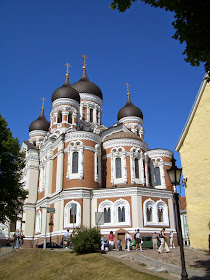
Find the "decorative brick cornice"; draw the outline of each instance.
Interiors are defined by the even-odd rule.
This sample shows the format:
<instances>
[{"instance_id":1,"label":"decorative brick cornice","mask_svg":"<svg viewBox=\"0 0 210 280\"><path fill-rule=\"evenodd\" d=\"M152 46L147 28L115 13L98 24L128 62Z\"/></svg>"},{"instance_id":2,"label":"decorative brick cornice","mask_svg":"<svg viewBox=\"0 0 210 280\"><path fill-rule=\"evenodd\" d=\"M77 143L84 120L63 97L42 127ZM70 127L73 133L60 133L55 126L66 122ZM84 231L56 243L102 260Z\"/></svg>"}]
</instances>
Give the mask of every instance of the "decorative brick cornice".
<instances>
[{"instance_id":1,"label":"decorative brick cornice","mask_svg":"<svg viewBox=\"0 0 210 280\"><path fill-rule=\"evenodd\" d=\"M145 151L147 151L148 147L146 143L141 140L133 139L128 139L124 138L122 139L115 139L109 140L103 143L103 148L106 149L116 147L121 147L128 146L132 147L134 146L140 148Z\"/></svg>"},{"instance_id":2,"label":"decorative brick cornice","mask_svg":"<svg viewBox=\"0 0 210 280\"><path fill-rule=\"evenodd\" d=\"M171 159L173 155L173 152L169 150L163 149L153 149L155 150L150 150L145 153L150 157L148 158L159 157L167 157Z\"/></svg>"}]
</instances>

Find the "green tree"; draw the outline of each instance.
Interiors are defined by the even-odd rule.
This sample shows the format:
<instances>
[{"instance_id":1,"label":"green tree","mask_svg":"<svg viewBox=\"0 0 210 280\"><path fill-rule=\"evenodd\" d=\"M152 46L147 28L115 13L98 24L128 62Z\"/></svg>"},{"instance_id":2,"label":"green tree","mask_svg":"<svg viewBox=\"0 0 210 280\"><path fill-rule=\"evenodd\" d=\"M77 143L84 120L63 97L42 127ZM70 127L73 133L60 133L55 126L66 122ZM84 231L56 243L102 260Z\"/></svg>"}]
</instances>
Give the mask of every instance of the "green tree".
<instances>
[{"instance_id":1,"label":"green tree","mask_svg":"<svg viewBox=\"0 0 210 280\"><path fill-rule=\"evenodd\" d=\"M193 66L198 66L202 63L204 63L205 69L208 74L210 70L210 26L209 21L210 1L208 0L144 0L140 0L154 7L158 7L174 13L174 18L175 20L172 24L175 29L175 34L171 37L180 41L181 45L184 41L186 43L186 47L183 53L185 56L185 61L190 63ZM138 0L114 0L110 5L112 9L116 9L123 12L130 8L131 4Z\"/></svg>"},{"instance_id":2,"label":"green tree","mask_svg":"<svg viewBox=\"0 0 210 280\"><path fill-rule=\"evenodd\" d=\"M100 232L96 227L92 228L82 227L81 228L77 228L75 229L73 235L72 233L71 240L73 245L74 251L78 254L82 254L93 253L99 251L101 246L101 237Z\"/></svg>"},{"instance_id":3,"label":"green tree","mask_svg":"<svg viewBox=\"0 0 210 280\"><path fill-rule=\"evenodd\" d=\"M15 221L16 215L21 208L22 202L26 197L28 193L23 187L22 182L21 184L22 170L25 166L24 159L24 155L20 153L20 146L17 138L13 138L10 130L7 126L7 123L4 118L0 114L0 222L4 222L8 219Z\"/></svg>"}]
</instances>

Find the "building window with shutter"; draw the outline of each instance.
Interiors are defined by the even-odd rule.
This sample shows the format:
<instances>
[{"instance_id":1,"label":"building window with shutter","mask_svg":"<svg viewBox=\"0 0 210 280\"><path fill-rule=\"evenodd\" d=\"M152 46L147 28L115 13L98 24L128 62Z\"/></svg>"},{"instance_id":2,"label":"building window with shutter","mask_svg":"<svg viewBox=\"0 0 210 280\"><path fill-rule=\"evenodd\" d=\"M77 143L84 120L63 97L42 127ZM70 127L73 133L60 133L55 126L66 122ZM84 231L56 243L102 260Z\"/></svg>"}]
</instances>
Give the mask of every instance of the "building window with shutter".
<instances>
[{"instance_id":1,"label":"building window with shutter","mask_svg":"<svg viewBox=\"0 0 210 280\"><path fill-rule=\"evenodd\" d=\"M116 173L116 178L122 178L121 163L121 158L117 158L115 159Z\"/></svg>"},{"instance_id":2,"label":"building window with shutter","mask_svg":"<svg viewBox=\"0 0 210 280\"><path fill-rule=\"evenodd\" d=\"M111 223L111 211L110 207L106 207L108 208L104 208L104 223Z\"/></svg>"},{"instance_id":3,"label":"building window with shutter","mask_svg":"<svg viewBox=\"0 0 210 280\"><path fill-rule=\"evenodd\" d=\"M73 152L72 157L72 173L78 173L78 152Z\"/></svg>"},{"instance_id":4,"label":"building window with shutter","mask_svg":"<svg viewBox=\"0 0 210 280\"><path fill-rule=\"evenodd\" d=\"M57 119L57 123L61 123L62 121L62 112L60 110L58 113Z\"/></svg>"},{"instance_id":5,"label":"building window with shutter","mask_svg":"<svg viewBox=\"0 0 210 280\"><path fill-rule=\"evenodd\" d=\"M90 122L93 122L93 110L94 109L90 108Z\"/></svg>"},{"instance_id":6,"label":"building window with shutter","mask_svg":"<svg viewBox=\"0 0 210 280\"><path fill-rule=\"evenodd\" d=\"M139 179L139 161L136 157L135 160L135 178Z\"/></svg>"},{"instance_id":7,"label":"building window with shutter","mask_svg":"<svg viewBox=\"0 0 210 280\"><path fill-rule=\"evenodd\" d=\"M122 207L118 207L118 221L119 223L124 222L125 222L125 207L124 206Z\"/></svg>"}]
</instances>

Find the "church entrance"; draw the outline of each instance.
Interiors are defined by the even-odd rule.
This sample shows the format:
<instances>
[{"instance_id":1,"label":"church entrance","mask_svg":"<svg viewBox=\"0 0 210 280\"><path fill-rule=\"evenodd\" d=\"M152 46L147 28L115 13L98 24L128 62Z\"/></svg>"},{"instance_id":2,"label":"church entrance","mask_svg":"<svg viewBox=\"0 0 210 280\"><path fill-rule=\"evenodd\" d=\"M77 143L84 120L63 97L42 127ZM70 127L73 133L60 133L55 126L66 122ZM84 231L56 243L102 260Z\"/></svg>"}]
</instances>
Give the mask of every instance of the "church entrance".
<instances>
[{"instance_id":1,"label":"church entrance","mask_svg":"<svg viewBox=\"0 0 210 280\"><path fill-rule=\"evenodd\" d=\"M125 243L126 245L125 238L125 233L118 233L118 238L121 239L121 243L124 248L125 248Z\"/></svg>"}]
</instances>

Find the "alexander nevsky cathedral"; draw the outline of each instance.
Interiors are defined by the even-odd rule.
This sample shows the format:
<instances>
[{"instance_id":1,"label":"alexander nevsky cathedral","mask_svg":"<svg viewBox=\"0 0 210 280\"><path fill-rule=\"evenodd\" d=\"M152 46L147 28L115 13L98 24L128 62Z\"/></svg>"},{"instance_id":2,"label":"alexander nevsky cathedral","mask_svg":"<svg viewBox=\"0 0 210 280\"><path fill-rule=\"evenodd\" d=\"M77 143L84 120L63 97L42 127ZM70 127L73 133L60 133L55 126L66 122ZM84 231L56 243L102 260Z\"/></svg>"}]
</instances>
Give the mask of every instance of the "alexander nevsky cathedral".
<instances>
[{"instance_id":1,"label":"alexander nevsky cathedral","mask_svg":"<svg viewBox=\"0 0 210 280\"><path fill-rule=\"evenodd\" d=\"M24 184L29 193L28 197L24 203L22 221L22 228L26 237L24 247L33 247L44 242L45 225L47 229L47 242L51 234L52 241L60 244L67 229L72 232L73 228L82 226L91 227L96 226L96 212L104 213L104 222L100 227L101 232L106 238L111 230L118 237L123 240L128 230L133 236L136 229L140 229L141 235L148 236L160 231L162 227L166 227L166 232L176 231L175 224L171 184L166 171L171 165L172 152L165 149L149 149L147 144L144 140L143 115L142 111L132 103L129 90L125 99L125 106L115 113L119 122L108 128L102 124L102 115L103 95L101 89L87 78L85 60L81 79L71 85L69 81L68 64L64 84L52 93L52 109L50 115L50 122L45 118L43 105L39 117L29 125L29 140L24 141L21 149L25 152L26 164L23 174ZM55 209L55 213L47 213L47 207Z\"/></svg>"}]
</instances>

